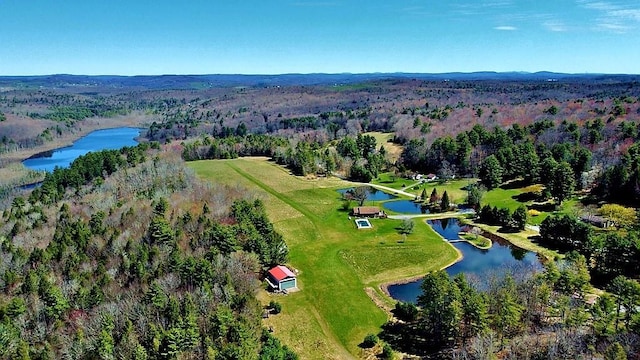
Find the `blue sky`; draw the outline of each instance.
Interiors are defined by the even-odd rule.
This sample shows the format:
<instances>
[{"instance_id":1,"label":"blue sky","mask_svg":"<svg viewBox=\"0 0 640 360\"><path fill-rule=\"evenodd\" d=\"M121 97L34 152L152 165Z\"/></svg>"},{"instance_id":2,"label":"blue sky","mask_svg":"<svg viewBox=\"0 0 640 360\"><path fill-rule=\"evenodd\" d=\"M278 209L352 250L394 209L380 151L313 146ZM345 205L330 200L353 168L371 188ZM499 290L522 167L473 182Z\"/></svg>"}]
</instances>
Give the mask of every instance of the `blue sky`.
<instances>
[{"instance_id":1,"label":"blue sky","mask_svg":"<svg viewBox=\"0 0 640 360\"><path fill-rule=\"evenodd\" d=\"M359 1L315 0L192 0L185 2L158 0L0 0L0 75L29 75L63 73L78 74L204 74L227 73L256 74L305 73L421 72L425 73L487 71L553 71L575 73L640 73L640 0L496 0L482 1L460 0L375 0Z\"/></svg>"}]
</instances>

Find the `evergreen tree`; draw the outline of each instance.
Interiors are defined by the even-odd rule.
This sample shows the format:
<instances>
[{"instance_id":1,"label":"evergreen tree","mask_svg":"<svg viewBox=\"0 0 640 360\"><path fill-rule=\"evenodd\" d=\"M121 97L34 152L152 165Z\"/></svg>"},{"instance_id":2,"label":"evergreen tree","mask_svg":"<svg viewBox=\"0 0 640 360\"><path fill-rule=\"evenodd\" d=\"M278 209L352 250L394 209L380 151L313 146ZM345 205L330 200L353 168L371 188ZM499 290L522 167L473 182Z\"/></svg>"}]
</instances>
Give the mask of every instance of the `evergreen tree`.
<instances>
[{"instance_id":1,"label":"evergreen tree","mask_svg":"<svg viewBox=\"0 0 640 360\"><path fill-rule=\"evenodd\" d=\"M518 301L516 296L515 283L511 276L505 276L502 284L495 293L490 296L492 302L491 306L492 320L492 326L497 332L500 337L501 343L506 338L513 336L519 329L521 325L521 317L524 309Z\"/></svg>"},{"instance_id":2,"label":"evergreen tree","mask_svg":"<svg viewBox=\"0 0 640 360\"><path fill-rule=\"evenodd\" d=\"M421 285L421 293L417 299L417 303L422 309L421 314L420 327L425 333L425 337L437 346L441 346L451 344L458 337L460 330L460 321L462 317L462 306L460 300L460 291L451 280L446 272L442 271L436 271L425 276Z\"/></svg>"},{"instance_id":3,"label":"evergreen tree","mask_svg":"<svg viewBox=\"0 0 640 360\"><path fill-rule=\"evenodd\" d=\"M610 345L610 346L606 348L604 355L604 359L607 360L627 360L627 355L624 349L620 343L619 342L615 342Z\"/></svg>"},{"instance_id":4,"label":"evergreen tree","mask_svg":"<svg viewBox=\"0 0 640 360\"><path fill-rule=\"evenodd\" d=\"M522 205L515 210L511 217L512 219L514 229L523 230L525 229L528 216L526 206Z\"/></svg>"},{"instance_id":5,"label":"evergreen tree","mask_svg":"<svg viewBox=\"0 0 640 360\"><path fill-rule=\"evenodd\" d=\"M572 194L575 188L576 184L575 176L571 167L568 163L562 161L555 169L552 175L551 181L545 185L549 188L551 195L557 200L557 204L559 205Z\"/></svg>"},{"instance_id":6,"label":"evergreen tree","mask_svg":"<svg viewBox=\"0 0 640 360\"><path fill-rule=\"evenodd\" d=\"M495 155L489 155L482 163L479 173L479 177L482 183L486 186L489 191L499 186L502 182L504 170L500 163Z\"/></svg>"},{"instance_id":7,"label":"evergreen tree","mask_svg":"<svg viewBox=\"0 0 640 360\"><path fill-rule=\"evenodd\" d=\"M450 208L450 202L448 194L446 190L445 190L443 194L441 199L440 206L441 211L448 211Z\"/></svg>"},{"instance_id":8,"label":"evergreen tree","mask_svg":"<svg viewBox=\"0 0 640 360\"><path fill-rule=\"evenodd\" d=\"M439 200L439 197L437 192L437 188L433 188L433 189L430 195L429 200L429 204L437 204Z\"/></svg>"},{"instance_id":9,"label":"evergreen tree","mask_svg":"<svg viewBox=\"0 0 640 360\"><path fill-rule=\"evenodd\" d=\"M488 304L484 295L472 287L467 281L463 273L460 273L453 279L460 292L461 298L462 315L461 328L462 337L464 341L482 333L488 326Z\"/></svg>"}]
</instances>

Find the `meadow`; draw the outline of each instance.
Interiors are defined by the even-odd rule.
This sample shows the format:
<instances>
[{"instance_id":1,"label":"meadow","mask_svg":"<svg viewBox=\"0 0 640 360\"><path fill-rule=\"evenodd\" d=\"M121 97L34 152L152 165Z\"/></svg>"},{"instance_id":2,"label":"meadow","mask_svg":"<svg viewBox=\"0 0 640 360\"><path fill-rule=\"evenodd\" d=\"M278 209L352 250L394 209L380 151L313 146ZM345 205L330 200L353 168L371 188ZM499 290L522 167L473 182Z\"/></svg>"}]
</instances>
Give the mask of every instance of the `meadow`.
<instances>
[{"instance_id":1,"label":"meadow","mask_svg":"<svg viewBox=\"0 0 640 360\"><path fill-rule=\"evenodd\" d=\"M189 163L199 176L214 183L238 184L246 187L265 202L270 218L278 231L282 233L290 249L290 266L299 271L299 291L285 296L264 292L259 296L265 304L274 299L282 304L282 313L265 320L265 325L273 327L276 335L305 359L316 359L358 357L363 351L358 346L367 334L379 332L389 315L381 308L390 306L392 302L382 293L381 284L419 276L448 265L459 257L453 246L443 241L423 220L415 219L414 232L405 238L396 230L402 221L389 219L372 219L373 229L357 230L348 212L341 209L342 202L338 189L350 187L352 183L333 178L309 179L293 176L286 170L263 158L243 158L231 160L200 161Z\"/></svg>"}]
</instances>

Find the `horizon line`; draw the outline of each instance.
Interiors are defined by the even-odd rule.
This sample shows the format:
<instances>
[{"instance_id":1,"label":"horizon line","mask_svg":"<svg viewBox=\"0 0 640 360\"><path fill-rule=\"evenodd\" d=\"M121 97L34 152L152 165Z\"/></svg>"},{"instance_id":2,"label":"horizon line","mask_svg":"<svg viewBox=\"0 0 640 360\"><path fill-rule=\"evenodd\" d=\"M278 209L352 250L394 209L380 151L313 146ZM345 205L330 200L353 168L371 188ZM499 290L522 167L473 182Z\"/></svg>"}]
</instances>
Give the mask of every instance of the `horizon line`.
<instances>
[{"instance_id":1,"label":"horizon line","mask_svg":"<svg viewBox=\"0 0 640 360\"><path fill-rule=\"evenodd\" d=\"M4 75L0 74L0 78L17 77L36 77L59 76L75 76L98 77L112 76L115 77L148 77L171 76L316 76L325 75L329 76L344 75L358 76L359 75L429 75L433 76L442 75L462 75L485 74L495 74L530 75L543 74L566 75L574 76L595 75L611 75L620 76L627 75L629 76L640 75L640 73L614 73L592 72L558 72L545 70L537 71L503 71L481 70L479 71L469 71L431 72L405 72L401 71L391 72L311 72L307 73L299 72L277 73L173 73L151 74L135 74L131 75L113 74L106 73L102 74L57 73L45 74L38 74Z\"/></svg>"}]
</instances>

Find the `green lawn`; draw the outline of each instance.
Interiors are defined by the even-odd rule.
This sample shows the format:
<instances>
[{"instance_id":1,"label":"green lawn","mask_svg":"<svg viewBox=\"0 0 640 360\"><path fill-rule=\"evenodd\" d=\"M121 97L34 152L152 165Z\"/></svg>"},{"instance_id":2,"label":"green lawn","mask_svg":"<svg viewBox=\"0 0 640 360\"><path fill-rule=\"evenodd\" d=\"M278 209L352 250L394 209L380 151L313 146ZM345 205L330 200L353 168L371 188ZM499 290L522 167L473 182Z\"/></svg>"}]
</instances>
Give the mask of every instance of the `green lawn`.
<instances>
[{"instance_id":1,"label":"green lawn","mask_svg":"<svg viewBox=\"0 0 640 360\"><path fill-rule=\"evenodd\" d=\"M532 199L528 196L541 191L543 185L532 185L527 187L517 188L497 188L485 193L482 199L482 204L487 204L501 208L509 208L510 211L513 211L521 205L524 205L528 208L536 208ZM578 199L573 198L563 202L561 206L556 210L550 205L539 205L539 215L535 216L530 216L528 223L532 225L539 225L545 219L552 214L558 213L569 214L575 212L576 208L579 204ZM519 201L518 196L522 196L525 201Z\"/></svg>"},{"instance_id":2,"label":"green lawn","mask_svg":"<svg viewBox=\"0 0 640 360\"><path fill-rule=\"evenodd\" d=\"M415 219L414 233L403 239L396 229L400 220L372 220L373 229L357 230L353 220L348 219L348 213L339 210L341 203L337 189L349 187L350 183L333 178L310 180L289 175L287 171L262 158L245 158L232 160L202 161L188 163L198 175L215 183L238 184L248 187L250 191L263 199L274 225L284 236L290 249L290 265L299 271L299 286L302 291L285 296L260 293L262 301L267 302L275 297L283 306L283 313L266 320L267 324L274 327L276 335L305 359L339 359L361 356L361 351L358 345L367 333L378 333L388 316L373 302L366 292L380 293L379 284L421 275L445 267L459 256L453 247L445 242L421 220Z\"/></svg>"},{"instance_id":3,"label":"green lawn","mask_svg":"<svg viewBox=\"0 0 640 360\"><path fill-rule=\"evenodd\" d=\"M485 193L482 199L482 204L489 204L492 206L496 206L499 208L508 208L512 211L518 208L522 203L512 197L522 194L524 192L520 189L508 189L496 188L492 190Z\"/></svg>"}]
</instances>

